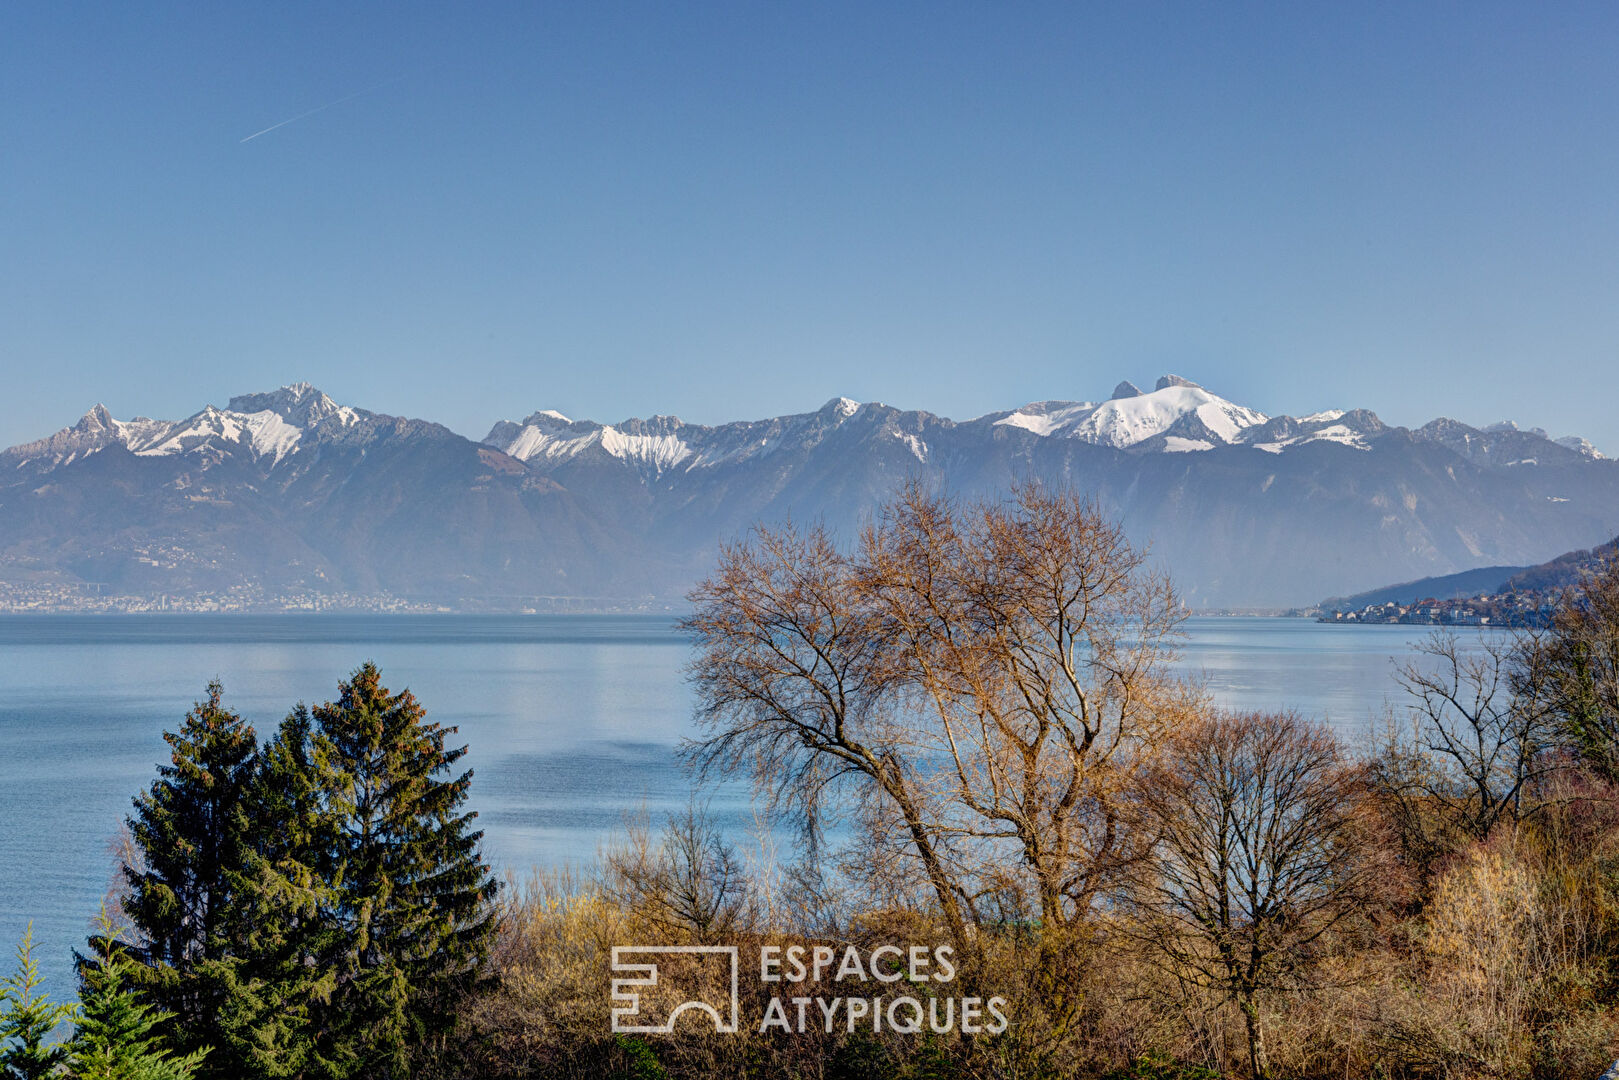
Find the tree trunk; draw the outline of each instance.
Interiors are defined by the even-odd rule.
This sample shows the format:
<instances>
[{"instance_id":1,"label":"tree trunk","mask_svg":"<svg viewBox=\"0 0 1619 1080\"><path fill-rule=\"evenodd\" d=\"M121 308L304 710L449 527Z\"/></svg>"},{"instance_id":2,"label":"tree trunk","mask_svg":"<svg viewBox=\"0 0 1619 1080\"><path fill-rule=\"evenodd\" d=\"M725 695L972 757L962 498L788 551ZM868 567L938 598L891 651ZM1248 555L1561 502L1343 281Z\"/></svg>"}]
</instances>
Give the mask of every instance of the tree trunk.
<instances>
[{"instance_id":1,"label":"tree trunk","mask_svg":"<svg viewBox=\"0 0 1619 1080\"><path fill-rule=\"evenodd\" d=\"M964 914L950 878L932 845L931 838L916 805L911 798L903 777L894 768L880 766L879 781L900 809L909 833L938 899L955 949L964 962L970 985L981 972L976 942L971 939Z\"/></svg>"},{"instance_id":2,"label":"tree trunk","mask_svg":"<svg viewBox=\"0 0 1619 1080\"><path fill-rule=\"evenodd\" d=\"M1248 1044L1251 1076L1253 1080L1269 1080L1269 1074L1263 1032L1260 1022L1255 996L1252 991L1245 991L1240 998L1240 1008L1244 1015Z\"/></svg>"}]
</instances>

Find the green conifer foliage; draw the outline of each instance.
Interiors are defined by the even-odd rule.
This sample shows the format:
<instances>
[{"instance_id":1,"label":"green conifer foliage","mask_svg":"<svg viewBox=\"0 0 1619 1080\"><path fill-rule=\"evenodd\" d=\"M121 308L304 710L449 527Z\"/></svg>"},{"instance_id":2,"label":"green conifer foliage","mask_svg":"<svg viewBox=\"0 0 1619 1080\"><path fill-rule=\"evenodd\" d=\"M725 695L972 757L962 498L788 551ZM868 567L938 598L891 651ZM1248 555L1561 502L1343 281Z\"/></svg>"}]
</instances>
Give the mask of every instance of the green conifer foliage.
<instances>
[{"instance_id":1,"label":"green conifer foliage","mask_svg":"<svg viewBox=\"0 0 1619 1080\"><path fill-rule=\"evenodd\" d=\"M409 691L392 694L381 684L378 669L368 662L341 686L338 701L315 708L314 763L322 778L333 834L328 879L335 892L333 914L341 940L335 958L338 983L329 1013L340 1025L327 1040L329 1060L368 1077L408 1076L411 1047L426 1044L450 1026L455 998L471 986L488 951L494 928L493 899L497 886L479 851L481 832L470 829L474 814L462 810L472 773L451 774L467 748L446 749L445 740L457 730L430 721Z\"/></svg>"},{"instance_id":2,"label":"green conifer foliage","mask_svg":"<svg viewBox=\"0 0 1619 1080\"><path fill-rule=\"evenodd\" d=\"M147 792L137 796L128 827L143 856L143 865L123 868L128 888L121 905L138 936L127 975L160 1010L173 1014L179 1043L189 1048L219 1041L215 1023L229 977L222 965L235 953L234 939L238 934L233 883L246 865L252 833L242 803L254 776L255 737L251 727L221 704L222 689L217 681L208 685L206 700L195 704L178 731L165 733L172 757Z\"/></svg>"},{"instance_id":3,"label":"green conifer foliage","mask_svg":"<svg viewBox=\"0 0 1619 1080\"><path fill-rule=\"evenodd\" d=\"M160 1029L173 1016L142 1000L128 984L132 974L141 968L125 952L126 947L113 936L113 928L104 915L100 933L90 940L94 955L81 963L80 1013L77 1027L68 1045L70 1065L67 1075L77 1080L191 1080L207 1050L202 1049L178 1056L167 1045Z\"/></svg>"},{"instance_id":4,"label":"green conifer foliage","mask_svg":"<svg viewBox=\"0 0 1619 1080\"><path fill-rule=\"evenodd\" d=\"M444 746L456 729L432 723L410 693L390 694L369 663L339 687L339 699L312 711L300 705L260 750L248 725L223 707L217 683L168 739L174 753L128 822L142 857L123 871L129 888L123 902L138 941L106 977L133 985L177 1050L212 1047L198 1075L205 1078L401 1077L450 1026L458 996L474 983L492 940L494 883L464 805L471 773L452 770L466 750ZM80 966L85 986L100 978L109 931Z\"/></svg>"},{"instance_id":5,"label":"green conifer foliage","mask_svg":"<svg viewBox=\"0 0 1619 1080\"><path fill-rule=\"evenodd\" d=\"M53 1003L38 991L42 981L33 951L31 922L16 950L18 964L15 972L0 984L0 1080L42 1080L53 1075L67 1057L66 1045L48 1041L52 1031L62 1022L73 1018L75 1010L71 1005Z\"/></svg>"},{"instance_id":6,"label":"green conifer foliage","mask_svg":"<svg viewBox=\"0 0 1619 1080\"><path fill-rule=\"evenodd\" d=\"M332 836L316 775L309 758L312 719L302 704L284 720L278 733L260 750L256 774L244 801L244 814L252 826L253 841L244 869L232 876L237 935L233 961L219 966L219 976L225 991L218 1019L219 1051L212 1065L221 1075L270 1078L337 1075L335 1068L322 1059L316 1039L335 985L335 934L330 917L335 895L323 876L323 864L329 861Z\"/></svg>"}]
</instances>

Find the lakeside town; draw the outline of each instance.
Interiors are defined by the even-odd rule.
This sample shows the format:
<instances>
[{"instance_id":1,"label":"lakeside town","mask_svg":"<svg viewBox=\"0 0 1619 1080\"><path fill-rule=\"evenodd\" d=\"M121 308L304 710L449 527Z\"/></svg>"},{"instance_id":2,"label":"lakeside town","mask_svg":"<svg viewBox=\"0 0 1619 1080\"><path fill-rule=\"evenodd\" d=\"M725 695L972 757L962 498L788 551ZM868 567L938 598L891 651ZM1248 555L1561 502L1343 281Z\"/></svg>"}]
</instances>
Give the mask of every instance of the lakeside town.
<instances>
[{"instance_id":1,"label":"lakeside town","mask_svg":"<svg viewBox=\"0 0 1619 1080\"><path fill-rule=\"evenodd\" d=\"M1540 593L1511 593L1442 600L1430 598L1403 604L1392 601L1367 605L1359 609L1342 611L1324 610L1317 617L1317 622L1347 624L1393 624L1459 626L1542 626L1548 623L1556 607L1556 596Z\"/></svg>"},{"instance_id":2,"label":"lakeside town","mask_svg":"<svg viewBox=\"0 0 1619 1080\"><path fill-rule=\"evenodd\" d=\"M524 596L456 597L452 603L435 597L407 597L387 592L274 592L256 584L240 584L213 591L148 594L112 593L92 583L17 583L0 581L0 614L188 614L211 613L268 614L297 613L404 614L469 613L473 614L660 613L673 609L670 604L649 597L642 600L560 596Z\"/></svg>"}]
</instances>

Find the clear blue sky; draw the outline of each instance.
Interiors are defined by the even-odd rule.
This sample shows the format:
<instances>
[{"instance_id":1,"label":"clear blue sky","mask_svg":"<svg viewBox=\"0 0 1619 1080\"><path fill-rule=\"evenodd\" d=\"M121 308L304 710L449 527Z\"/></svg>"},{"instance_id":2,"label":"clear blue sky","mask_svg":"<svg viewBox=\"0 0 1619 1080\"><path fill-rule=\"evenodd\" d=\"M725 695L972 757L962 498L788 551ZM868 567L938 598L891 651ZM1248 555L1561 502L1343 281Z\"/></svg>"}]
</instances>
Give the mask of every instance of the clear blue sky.
<instances>
[{"instance_id":1,"label":"clear blue sky","mask_svg":"<svg viewBox=\"0 0 1619 1080\"><path fill-rule=\"evenodd\" d=\"M1614 4L778 4L16 4L0 7L0 445L41 436L104 400L116 414L179 417L238 393L308 379L349 404L441 420L469 436L542 407L606 421L666 411L703 423L809 409L838 394L965 417L1035 399L1104 397L1117 380L1176 371L1268 413L1363 405L1400 424L1446 414L1479 424L1507 416L1619 452L1619 13ZM336 103L244 142L264 127Z\"/></svg>"}]
</instances>

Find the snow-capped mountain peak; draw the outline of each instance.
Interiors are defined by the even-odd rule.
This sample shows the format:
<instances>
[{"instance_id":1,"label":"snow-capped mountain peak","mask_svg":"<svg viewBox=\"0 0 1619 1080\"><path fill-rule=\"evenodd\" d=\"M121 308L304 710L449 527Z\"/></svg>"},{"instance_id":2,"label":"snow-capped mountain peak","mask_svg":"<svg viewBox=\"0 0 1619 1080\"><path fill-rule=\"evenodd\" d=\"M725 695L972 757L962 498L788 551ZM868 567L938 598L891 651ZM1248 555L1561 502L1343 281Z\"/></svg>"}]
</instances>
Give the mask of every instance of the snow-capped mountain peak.
<instances>
[{"instance_id":1,"label":"snow-capped mountain peak","mask_svg":"<svg viewBox=\"0 0 1619 1080\"><path fill-rule=\"evenodd\" d=\"M307 382L299 382L284 386L275 391L231 397L226 411L245 415L265 411L273 412L288 423L308 431L329 422L345 428L358 421L360 415L354 409L339 405L331 398Z\"/></svg>"},{"instance_id":2,"label":"snow-capped mountain peak","mask_svg":"<svg viewBox=\"0 0 1619 1080\"><path fill-rule=\"evenodd\" d=\"M1243 433L1268 421L1263 413L1235 404L1177 375L1164 375L1151 392L1143 392L1127 381L1119 384L1111 398L1097 405L1089 402L1035 402L993 421L999 425L1015 426L1046 437L1072 438L1120 449L1136 446L1163 435L1166 441L1162 449L1179 450L1207 449L1240 441Z\"/></svg>"},{"instance_id":3,"label":"snow-capped mountain peak","mask_svg":"<svg viewBox=\"0 0 1619 1080\"><path fill-rule=\"evenodd\" d=\"M555 410L540 410L529 415L519 424L497 423L483 441L524 462L533 460L554 461L575 458L593 451L647 468L655 475L674 467L691 456L691 450L677 433L683 426L678 418L661 416L648 421L627 421L617 426L574 420Z\"/></svg>"},{"instance_id":4,"label":"snow-capped mountain peak","mask_svg":"<svg viewBox=\"0 0 1619 1080\"><path fill-rule=\"evenodd\" d=\"M1159 389L1132 398L1111 400L1103 403L1078 426L1073 437L1122 448L1134 445L1161 434L1172 435L1171 429L1177 425L1202 428L1179 436L1193 441L1208 441L1211 434L1218 443L1235 443L1245 430L1263 424L1268 418L1262 413L1239 406L1186 381L1166 382L1171 376L1159 380Z\"/></svg>"},{"instance_id":5,"label":"snow-capped mountain peak","mask_svg":"<svg viewBox=\"0 0 1619 1080\"><path fill-rule=\"evenodd\" d=\"M112 432L116 430L117 422L104 404L98 403L88 411L71 430L87 434L91 434L99 432Z\"/></svg>"},{"instance_id":6,"label":"snow-capped mountain peak","mask_svg":"<svg viewBox=\"0 0 1619 1080\"><path fill-rule=\"evenodd\" d=\"M130 451L138 456L163 456L185 453L216 439L245 446L257 457L267 457L276 462L295 450L304 431L269 408L249 413L206 406L203 411L186 420L171 424L136 421L120 426L121 440Z\"/></svg>"},{"instance_id":7,"label":"snow-capped mountain peak","mask_svg":"<svg viewBox=\"0 0 1619 1080\"><path fill-rule=\"evenodd\" d=\"M1186 379L1120 383L1108 399L1041 401L964 420L840 397L792 414L702 425L664 414L600 424L547 410L495 425L481 446L433 423L343 408L309 385L238 397L180 420L121 419L99 406L45 438L0 452L0 597L67 596L82 583L97 604L114 588L136 595L285 596L382 589L390 595L460 598L472 605L556 596L674 602L712 562L715 542L761 521L820 520L842 537L854 537L895 486L913 478L966 498L1002 498L1009 477L1074 487L1123 518L1204 605L1283 606L1385 580L1412 579L1479 565L1523 564L1612 536L1619 467L1579 440L1551 440L1526 427L1488 430L1445 419L1418 429L1385 426L1371 411L1320 407L1270 417Z\"/></svg>"},{"instance_id":8,"label":"snow-capped mountain peak","mask_svg":"<svg viewBox=\"0 0 1619 1080\"><path fill-rule=\"evenodd\" d=\"M845 396L840 396L828 400L813 413L800 415L822 418L837 426L855 415L864 407L862 403Z\"/></svg>"},{"instance_id":9,"label":"snow-capped mountain peak","mask_svg":"<svg viewBox=\"0 0 1619 1080\"><path fill-rule=\"evenodd\" d=\"M235 396L224 410L211 405L181 421L169 421L138 417L125 421L117 420L104 404L95 405L72 427L41 440L5 451L20 467L30 462L67 464L117 444L141 457L162 457L236 446L255 458L275 465L297 450L307 433L318 428L344 430L360 422L360 411L340 405L308 383L295 383L272 392Z\"/></svg>"},{"instance_id":10,"label":"snow-capped mountain peak","mask_svg":"<svg viewBox=\"0 0 1619 1080\"><path fill-rule=\"evenodd\" d=\"M520 460L549 463L617 459L654 478L678 468L683 471L759 457L798 439L815 439L840 426L867 406L846 397L837 397L810 413L711 427L687 424L675 416L656 415L648 419L630 419L613 424L571 419L553 409L534 412L518 423L497 421L483 441ZM925 444L905 444L919 458L925 457Z\"/></svg>"},{"instance_id":11,"label":"snow-capped mountain peak","mask_svg":"<svg viewBox=\"0 0 1619 1080\"><path fill-rule=\"evenodd\" d=\"M1553 440L1559 445L1572 450L1586 457L1598 460L1604 460L1605 456L1596 449L1587 439L1577 436L1567 436Z\"/></svg>"}]
</instances>

